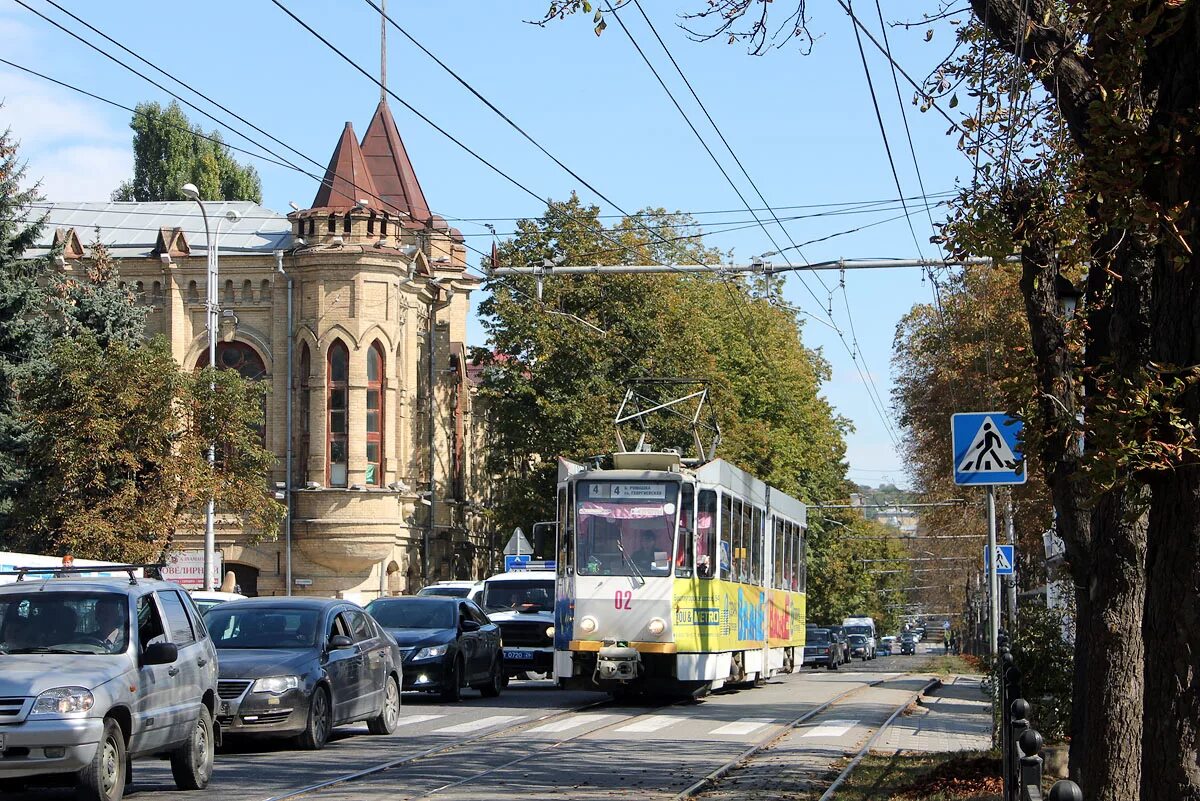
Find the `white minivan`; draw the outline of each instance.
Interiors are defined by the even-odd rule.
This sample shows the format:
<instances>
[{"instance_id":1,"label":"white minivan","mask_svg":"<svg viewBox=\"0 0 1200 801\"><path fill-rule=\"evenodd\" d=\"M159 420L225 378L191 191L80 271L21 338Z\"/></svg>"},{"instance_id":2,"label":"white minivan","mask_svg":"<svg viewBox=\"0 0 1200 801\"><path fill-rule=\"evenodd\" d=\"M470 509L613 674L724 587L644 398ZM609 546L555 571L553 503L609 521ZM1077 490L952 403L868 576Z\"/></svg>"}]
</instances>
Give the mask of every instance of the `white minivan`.
<instances>
[{"instance_id":1,"label":"white minivan","mask_svg":"<svg viewBox=\"0 0 1200 801\"><path fill-rule=\"evenodd\" d=\"M867 640L868 650L868 659L874 659L877 654L877 644L875 623L871 617L848 617L843 620L842 625L844 632L847 636L857 634L865 636Z\"/></svg>"}]
</instances>

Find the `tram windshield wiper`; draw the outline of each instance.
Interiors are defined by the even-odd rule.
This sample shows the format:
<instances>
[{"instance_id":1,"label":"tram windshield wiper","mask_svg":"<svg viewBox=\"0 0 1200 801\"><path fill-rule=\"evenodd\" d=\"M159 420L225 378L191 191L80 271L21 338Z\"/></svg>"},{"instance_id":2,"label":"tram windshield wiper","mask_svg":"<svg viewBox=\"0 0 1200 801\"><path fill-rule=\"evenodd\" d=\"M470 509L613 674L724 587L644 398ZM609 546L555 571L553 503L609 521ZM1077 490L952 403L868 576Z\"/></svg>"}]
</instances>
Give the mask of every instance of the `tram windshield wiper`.
<instances>
[{"instance_id":1,"label":"tram windshield wiper","mask_svg":"<svg viewBox=\"0 0 1200 801\"><path fill-rule=\"evenodd\" d=\"M634 562L625 552L619 540L618 539L616 546L624 561L631 569L636 577L640 581L639 586L644 586L646 581L644 576Z\"/></svg>"}]
</instances>

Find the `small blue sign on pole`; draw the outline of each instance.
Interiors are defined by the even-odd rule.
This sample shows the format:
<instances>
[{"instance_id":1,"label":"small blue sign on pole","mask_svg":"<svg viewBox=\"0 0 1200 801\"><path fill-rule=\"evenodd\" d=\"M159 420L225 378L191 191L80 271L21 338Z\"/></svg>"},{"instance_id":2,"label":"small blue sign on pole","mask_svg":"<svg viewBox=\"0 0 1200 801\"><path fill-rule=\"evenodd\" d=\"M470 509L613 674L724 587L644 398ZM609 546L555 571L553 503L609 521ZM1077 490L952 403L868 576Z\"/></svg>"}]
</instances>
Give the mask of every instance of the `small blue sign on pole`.
<instances>
[{"instance_id":1,"label":"small blue sign on pole","mask_svg":"<svg viewBox=\"0 0 1200 801\"><path fill-rule=\"evenodd\" d=\"M952 432L953 477L956 485L977 486L1025 484L1027 475L1019 441L1024 423L1003 412L984 412L980 413L960 413L952 415Z\"/></svg>"},{"instance_id":2,"label":"small blue sign on pole","mask_svg":"<svg viewBox=\"0 0 1200 801\"><path fill-rule=\"evenodd\" d=\"M518 570L526 569L531 559L531 555L523 555L519 556L513 555L505 555L505 571L508 572Z\"/></svg>"},{"instance_id":3,"label":"small blue sign on pole","mask_svg":"<svg viewBox=\"0 0 1200 801\"><path fill-rule=\"evenodd\" d=\"M1012 545L995 545L996 574L1000 576L1015 575L1015 547ZM985 569L990 570L991 566L987 557L987 549L985 546Z\"/></svg>"}]
</instances>

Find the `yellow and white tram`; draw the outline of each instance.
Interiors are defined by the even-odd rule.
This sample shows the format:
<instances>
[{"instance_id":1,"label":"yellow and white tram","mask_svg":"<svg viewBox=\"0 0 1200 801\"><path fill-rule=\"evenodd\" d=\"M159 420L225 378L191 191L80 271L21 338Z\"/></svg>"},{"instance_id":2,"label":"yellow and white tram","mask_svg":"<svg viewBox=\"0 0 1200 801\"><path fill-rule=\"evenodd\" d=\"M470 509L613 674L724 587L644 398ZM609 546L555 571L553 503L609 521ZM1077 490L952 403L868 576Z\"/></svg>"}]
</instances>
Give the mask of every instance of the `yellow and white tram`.
<instances>
[{"instance_id":1,"label":"yellow and white tram","mask_svg":"<svg viewBox=\"0 0 1200 801\"><path fill-rule=\"evenodd\" d=\"M558 490L557 596L555 631L555 672L562 686L623 692L632 691L697 694L729 684L757 681L802 665L805 633L806 505L726 462L716 459L691 470L675 453L630 452L613 454L614 469L590 469L562 460Z\"/></svg>"}]
</instances>

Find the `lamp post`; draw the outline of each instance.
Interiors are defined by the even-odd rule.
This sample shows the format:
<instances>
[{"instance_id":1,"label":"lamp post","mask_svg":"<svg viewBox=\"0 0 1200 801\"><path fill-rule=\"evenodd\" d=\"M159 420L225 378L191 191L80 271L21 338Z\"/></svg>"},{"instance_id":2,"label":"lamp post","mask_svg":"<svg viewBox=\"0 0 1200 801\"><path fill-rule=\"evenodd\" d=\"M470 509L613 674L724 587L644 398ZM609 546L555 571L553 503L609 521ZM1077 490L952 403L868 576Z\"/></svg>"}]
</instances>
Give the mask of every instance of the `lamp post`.
<instances>
[{"instance_id":1,"label":"lamp post","mask_svg":"<svg viewBox=\"0 0 1200 801\"><path fill-rule=\"evenodd\" d=\"M200 208L205 229L207 269L206 292L206 313L208 336L208 359L211 369L216 369L216 346L220 312L217 291L219 273L218 266L218 255L220 228L220 218L218 218L215 230L211 232L206 208L200 197L198 188L189 182L181 187L182 193L188 198L195 201ZM215 513L215 499L211 493L206 505L204 553L203 557L204 589L211 590L216 588L215 543L214 523ZM209 442L208 461L210 468L215 471L215 442ZM233 223L240 218L240 214L231 209L223 216ZM216 392L215 379L210 384L210 391Z\"/></svg>"}]
</instances>

